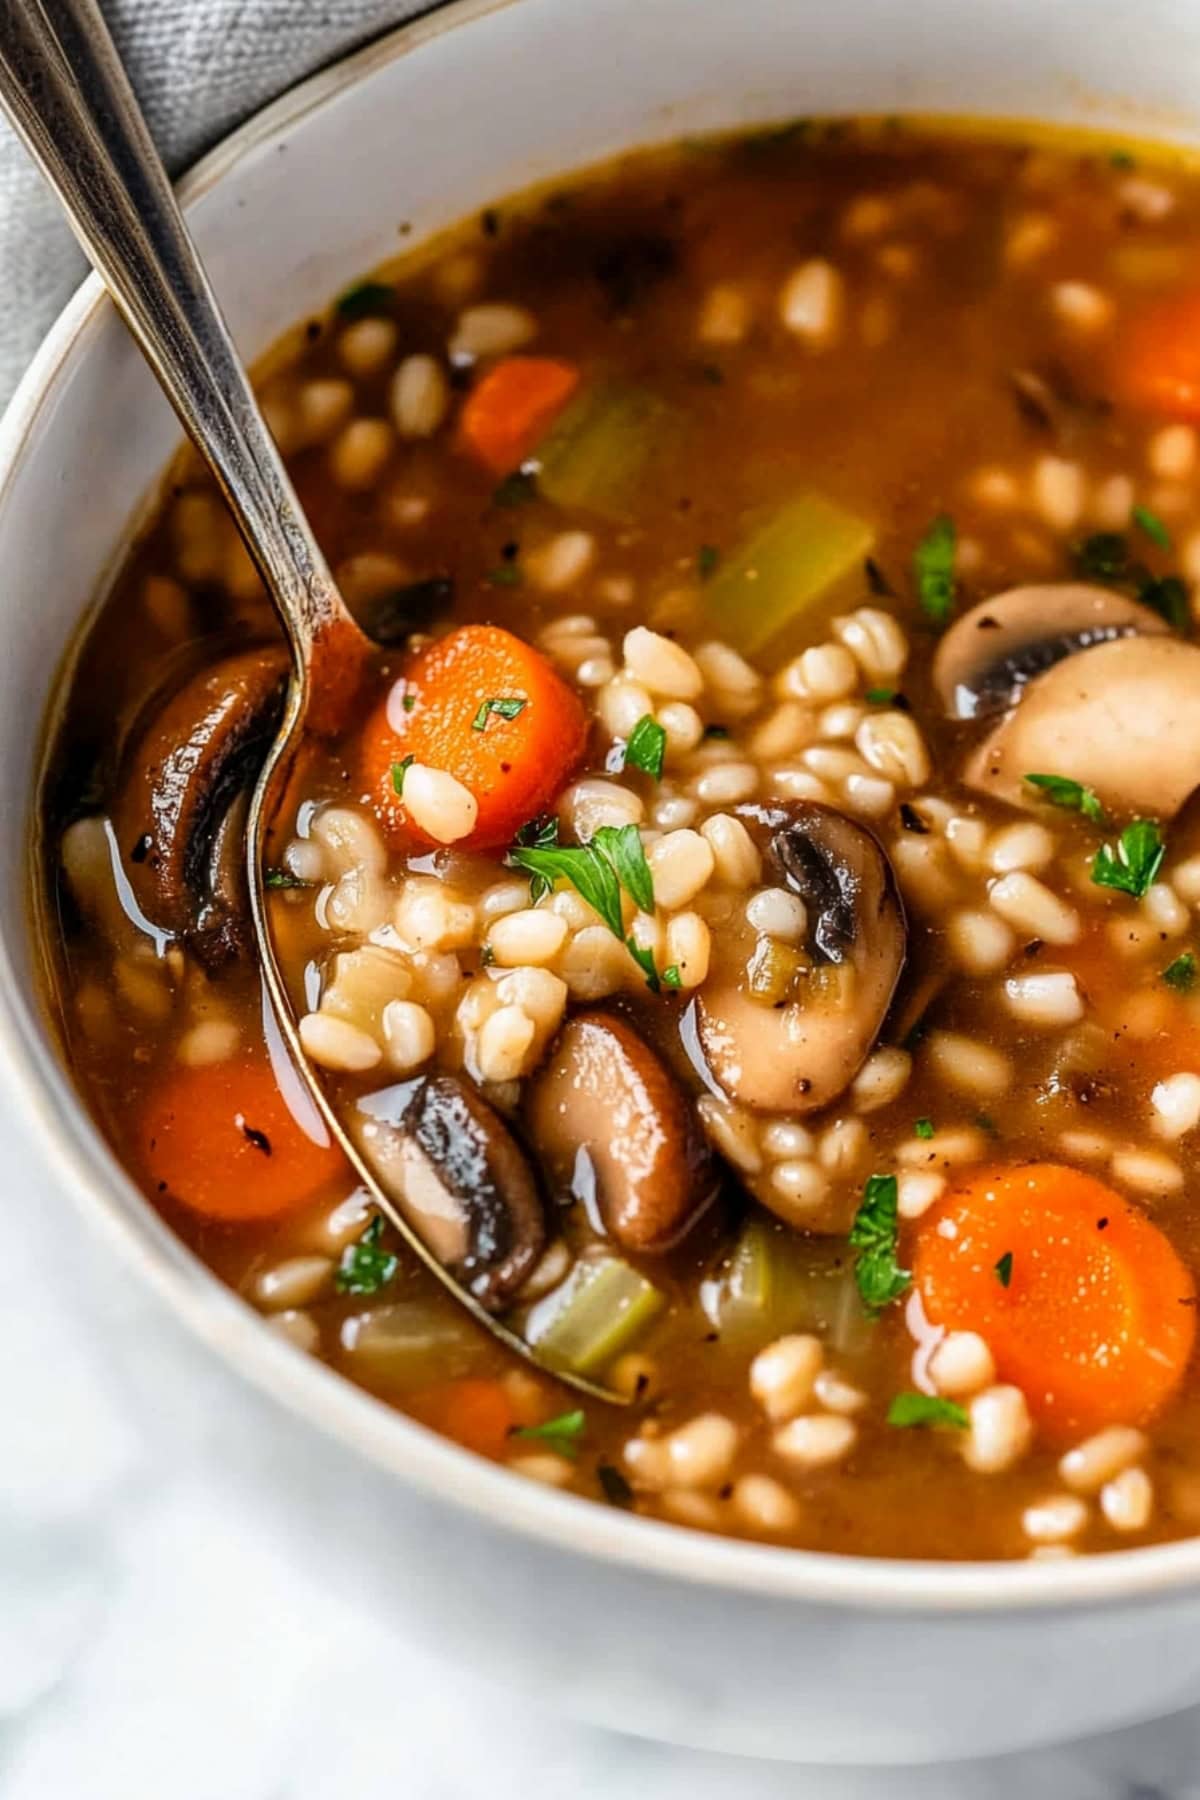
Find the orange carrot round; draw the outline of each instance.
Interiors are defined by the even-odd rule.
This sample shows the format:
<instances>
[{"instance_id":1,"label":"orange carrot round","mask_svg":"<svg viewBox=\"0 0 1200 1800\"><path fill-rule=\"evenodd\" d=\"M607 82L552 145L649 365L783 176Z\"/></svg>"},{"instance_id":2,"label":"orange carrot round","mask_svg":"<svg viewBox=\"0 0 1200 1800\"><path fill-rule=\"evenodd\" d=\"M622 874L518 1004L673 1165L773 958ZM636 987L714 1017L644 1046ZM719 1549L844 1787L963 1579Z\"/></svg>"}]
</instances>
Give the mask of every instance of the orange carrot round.
<instances>
[{"instance_id":1,"label":"orange carrot round","mask_svg":"<svg viewBox=\"0 0 1200 1800\"><path fill-rule=\"evenodd\" d=\"M937 1326L978 1331L991 1349L1000 1378L1022 1388L1038 1426L1052 1439L1066 1441L1113 1423L1145 1424L1161 1410L1184 1375L1193 1348L1196 1292L1192 1277L1163 1233L1147 1217L1096 1178L1066 1166L1045 1163L975 1172L922 1219L912 1270L928 1319Z\"/></svg>"},{"instance_id":2,"label":"orange carrot round","mask_svg":"<svg viewBox=\"0 0 1200 1800\"><path fill-rule=\"evenodd\" d=\"M498 1459L505 1454L513 1428L520 1423L507 1389L500 1380L481 1377L468 1377L436 1384L409 1398L415 1414L434 1429L479 1454Z\"/></svg>"},{"instance_id":3,"label":"orange carrot round","mask_svg":"<svg viewBox=\"0 0 1200 1800\"><path fill-rule=\"evenodd\" d=\"M518 468L574 392L579 382L578 370L567 362L545 357L511 356L493 365L476 384L462 406L458 438L464 450L499 476Z\"/></svg>"},{"instance_id":4,"label":"orange carrot round","mask_svg":"<svg viewBox=\"0 0 1200 1800\"><path fill-rule=\"evenodd\" d=\"M1120 336L1113 372L1114 384L1120 397L1137 409L1200 422L1200 292L1193 291L1149 306L1132 320Z\"/></svg>"},{"instance_id":5,"label":"orange carrot round","mask_svg":"<svg viewBox=\"0 0 1200 1800\"><path fill-rule=\"evenodd\" d=\"M589 725L580 701L539 652L499 626L468 625L455 630L417 654L406 667L403 684L393 689L369 720L364 733L362 763L367 794L394 842L401 846L432 841L417 827L404 806L402 765L405 758L450 773L472 793L478 808L475 826L461 848L495 848L508 844L520 826L551 805L583 755Z\"/></svg>"},{"instance_id":6,"label":"orange carrot round","mask_svg":"<svg viewBox=\"0 0 1200 1800\"><path fill-rule=\"evenodd\" d=\"M156 1191L211 1219L234 1223L262 1220L297 1210L347 1168L335 1146L315 1144L297 1123L277 1085L266 1055L257 1053L226 1062L192 1068L180 1066L167 1073L150 1092L140 1119L139 1142L140 1161Z\"/></svg>"}]
</instances>

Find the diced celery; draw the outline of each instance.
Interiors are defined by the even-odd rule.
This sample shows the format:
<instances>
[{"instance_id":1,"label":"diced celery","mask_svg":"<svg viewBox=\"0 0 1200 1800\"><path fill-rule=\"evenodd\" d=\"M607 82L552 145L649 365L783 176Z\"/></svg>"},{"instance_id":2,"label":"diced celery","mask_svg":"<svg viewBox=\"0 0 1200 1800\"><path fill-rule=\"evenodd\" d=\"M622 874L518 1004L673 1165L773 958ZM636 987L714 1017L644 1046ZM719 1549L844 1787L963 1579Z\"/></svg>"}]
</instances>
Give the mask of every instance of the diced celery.
<instances>
[{"instance_id":1,"label":"diced celery","mask_svg":"<svg viewBox=\"0 0 1200 1800\"><path fill-rule=\"evenodd\" d=\"M708 616L725 641L744 653L756 652L790 624L841 579L860 566L874 544L874 530L865 521L817 494L806 494L784 507L740 550L727 558L703 590Z\"/></svg>"},{"instance_id":2,"label":"diced celery","mask_svg":"<svg viewBox=\"0 0 1200 1800\"><path fill-rule=\"evenodd\" d=\"M714 1277L702 1285L702 1305L724 1344L753 1349L785 1331L809 1331L819 1336L832 1348L849 1355L865 1345L872 1327L863 1310L853 1278L853 1262L843 1238L803 1237L758 1212L748 1218L725 1263Z\"/></svg>"},{"instance_id":3,"label":"diced celery","mask_svg":"<svg viewBox=\"0 0 1200 1800\"><path fill-rule=\"evenodd\" d=\"M625 518L633 509L650 455L662 452L674 435L675 414L661 398L646 390L614 381L585 388L568 406L537 450L539 491L559 506L580 508L613 519Z\"/></svg>"},{"instance_id":4,"label":"diced celery","mask_svg":"<svg viewBox=\"0 0 1200 1800\"><path fill-rule=\"evenodd\" d=\"M613 1255L579 1261L564 1284L534 1306L526 1321L525 1337L546 1362L585 1375L599 1372L636 1339L664 1304L664 1295L634 1268Z\"/></svg>"}]
</instances>

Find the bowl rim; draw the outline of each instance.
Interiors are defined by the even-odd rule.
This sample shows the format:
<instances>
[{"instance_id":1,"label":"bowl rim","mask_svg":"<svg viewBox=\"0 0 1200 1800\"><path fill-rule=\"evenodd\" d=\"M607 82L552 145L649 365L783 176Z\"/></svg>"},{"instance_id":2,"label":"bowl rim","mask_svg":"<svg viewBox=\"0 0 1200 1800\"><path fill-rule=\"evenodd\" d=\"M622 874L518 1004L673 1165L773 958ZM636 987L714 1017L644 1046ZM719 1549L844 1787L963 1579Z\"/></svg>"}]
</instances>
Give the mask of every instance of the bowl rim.
<instances>
[{"instance_id":1,"label":"bowl rim","mask_svg":"<svg viewBox=\"0 0 1200 1800\"><path fill-rule=\"evenodd\" d=\"M80 1211L114 1243L180 1323L240 1379L309 1427L444 1505L560 1552L708 1589L732 1590L780 1602L843 1607L856 1611L988 1614L1179 1598L1200 1582L1200 1538L1049 1563L910 1560L805 1550L725 1538L633 1515L531 1482L438 1436L265 1330L260 1316L217 1278L161 1220L115 1158L50 1044L40 1003L25 996L7 936L33 930L29 908L20 909L20 923L0 927L0 1058L14 1083L14 1096L49 1169ZM396 27L308 77L260 110L210 150L178 183L185 206L233 176L244 158L393 61L523 0L451 0L441 9ZM88 275L43 338L0 422L0 506L4 505L33 431L74 357L87 355L112 305L95 273ZM22 828L28 858L40 796L38 790L23 799Z\"/></svg>"}]
</instances>

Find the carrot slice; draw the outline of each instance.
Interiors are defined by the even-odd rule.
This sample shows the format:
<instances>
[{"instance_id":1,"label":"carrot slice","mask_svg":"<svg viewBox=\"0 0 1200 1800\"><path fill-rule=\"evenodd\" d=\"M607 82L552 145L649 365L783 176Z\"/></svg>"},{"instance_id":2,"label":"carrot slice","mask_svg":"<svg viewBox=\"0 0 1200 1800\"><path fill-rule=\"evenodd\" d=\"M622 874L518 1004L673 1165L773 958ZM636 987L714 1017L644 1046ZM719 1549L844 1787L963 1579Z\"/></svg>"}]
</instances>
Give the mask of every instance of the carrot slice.
<instances>
[{"instance_id":1,"label":"carrot slice","mask_svg":"<svg viewBox=\"0 0 1200 1800\"><path fill-rule=\"evenodd\" d=\"M347 1168L334 1145L319 1146L307 1135L291 1113L264 1054L253 1054L230 1061L192 1068L181 1066L167 1073L151 1091L140 1120L138 1143L141 1163L157 1191L216 1221L245 1222L275 1217L298 1209Z\"/></svg>"},{"instance_id":2,"label":"carrot slice","mask_svg":"<svg viewBox=\"0 0 1200 1800\"><path fill-rule=\"evenodd\" d=\"M579 372L573 365L557 359L514 355L495 364L471 391L462 408L459 431L461 446L496 475L506 474L519 466L579 385Z\"/></svg>"},{"instance_id":3,"label":"carrot slice","mask_svg":"<svg viewBox=\"0 0 1200 1800\"><path fill-rule=\"evenodd\" d=\"M1139 409L1200 422L1200 292L1191 292L1161 302L1143 311L1129 323L1122 335L1114 369L1114 382L1120 397Z\"/></svg>"},{"instance_id":4,"label":"carrot slice","mask_svg":"<svg viewBox=\"0 0 1200 1800\"><path fill-rule=\"evenodd\" d=\"M475 1452L496 1459L504 1455L512 1431L519 1422L509 1392L502 1382L495 1379L470 1377L436 1384L409 1398L415 1415L436 1430Z\"/></svg>"},{"instance_id":5,"label":"carrot slice","mask_svg":"<svg viewBox=\"0 0 1200 1800\"><path fill-rule=\"evenodd\" d=\"M978 1172L965 1180L922 1220L914 1262L914 1279L928 1318L934 1324L980 1332L990 1347L1000 1378L1022 1388L1035 1419L1049 1437L1063 1441L1117 1422L1145 1424L1161 1410L1182 1378L1194 1345L1196 1292L1192 1277L1161 1230L1119 1195L1090 1175L1059 1164L1033 1164Z\"/></svg>"},{"instance_id":6,"label":"carrot slice","mask_svg":"<svg viewBox=\"0 0 1200 1800\"><path fill-rule=\"evenodd\" d=\"M402 684L393 689L365 726L362 757L366 792L394 842L401 846L432 841L408 815L392 771L407 758L455 776L474 796L478 810L473 832L459 841L462 848L495 848L510 842L519 827L550 805L583 755L589 726L582 704L539 652L499 626L469 625L457 629L419 653L408 663Z\"/></svg>"}]
</instances>

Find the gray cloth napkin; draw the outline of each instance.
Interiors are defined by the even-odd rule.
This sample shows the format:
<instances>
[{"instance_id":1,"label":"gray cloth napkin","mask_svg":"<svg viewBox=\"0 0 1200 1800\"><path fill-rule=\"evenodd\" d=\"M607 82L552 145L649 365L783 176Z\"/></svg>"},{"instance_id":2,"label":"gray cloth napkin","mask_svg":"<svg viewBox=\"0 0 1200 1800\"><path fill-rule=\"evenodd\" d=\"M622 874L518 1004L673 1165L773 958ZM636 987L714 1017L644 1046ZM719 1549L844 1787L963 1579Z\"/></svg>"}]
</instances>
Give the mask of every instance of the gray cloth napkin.
<instances>
[{"instance_id":1,"label":"gray cloth napkin","mask_svg":"<svg viewBox=\"0 0 1200 1800\"><path fill-rule=\"evenodd\" d=\"M429 8L429 0L101 0L104 11L168 168L177 174L249 114L311 72L395 24ZM0 119L0 275L4 284L0 313L0 411L4 406L44 333L85 273L86 265L48 189L5 123Z\"/></svg>"}]
</instances>

